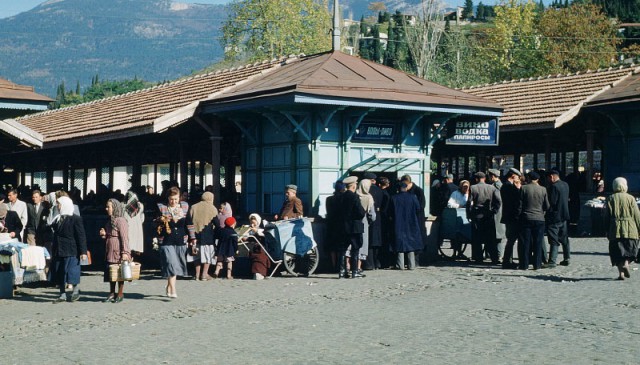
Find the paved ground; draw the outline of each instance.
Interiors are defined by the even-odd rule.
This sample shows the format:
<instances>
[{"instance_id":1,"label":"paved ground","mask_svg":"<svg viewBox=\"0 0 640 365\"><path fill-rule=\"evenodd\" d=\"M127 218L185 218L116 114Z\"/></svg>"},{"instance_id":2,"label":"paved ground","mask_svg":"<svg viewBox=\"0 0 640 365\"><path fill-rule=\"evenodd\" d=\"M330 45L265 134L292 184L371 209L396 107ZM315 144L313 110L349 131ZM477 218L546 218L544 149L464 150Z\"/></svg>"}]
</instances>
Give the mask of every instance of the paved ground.
<instances>
[{"instance_id":1,"label":"paved ground","mask_svg":"<svg viewBox=\"0 0 640 365\"><path fill-rule=\"evenodd\" d=\"M629 280L615 282L616 270L609 265L606 240L599 238L572 239L574 253L572 265L551 270L519 271L454 263L420 268L412 272L384 270L369 272L366 279L337 280L333 274L307 278L279 277L260 282L238 279L207 282L178 281L178 299L170 300L163 296L164 281L149 274L126 288L126 300L121 304L101 303L108 288L98 273L84 276L82 282L83 298L77 303L50 304L57 290L48 288L24 288L22 294L11 300L0 300L0 309L4 315L0 332L3 355L0 363L31 364L131 364L138 363L167 364L197 363L212 364L610 364L640 364L640 296L640 272L634 270Z\"/></svg>"}]
</instances>

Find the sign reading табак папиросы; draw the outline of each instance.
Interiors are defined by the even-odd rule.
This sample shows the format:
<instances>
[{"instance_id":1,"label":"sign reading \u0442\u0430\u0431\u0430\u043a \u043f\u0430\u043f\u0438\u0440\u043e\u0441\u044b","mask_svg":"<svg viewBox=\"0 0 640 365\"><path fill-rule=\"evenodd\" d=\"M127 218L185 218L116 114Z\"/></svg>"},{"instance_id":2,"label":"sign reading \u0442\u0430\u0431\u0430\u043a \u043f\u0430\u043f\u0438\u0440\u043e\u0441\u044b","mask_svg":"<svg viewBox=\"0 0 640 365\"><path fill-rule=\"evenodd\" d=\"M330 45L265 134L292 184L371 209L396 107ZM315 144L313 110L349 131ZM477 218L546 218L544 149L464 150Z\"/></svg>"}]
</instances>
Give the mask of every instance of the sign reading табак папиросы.
<instances>
[{"instance_id":1,"label":"sign reading \u0442\u0430\u0431\u0430\u043a \u043f\u0430\u043f\u0438\u0440\u043e\u0441\u044b","mask_svg":"<svg viewBox=\"0 0 640 365\"><path fill-rule=\"evenodd\" d=\"M447 125L447 134L446 145L478 145L493 146L498 145L498 119L492 119L487 121L465 121L459 120L448 122L452 124Z\"/></svg>"}]
</instances>

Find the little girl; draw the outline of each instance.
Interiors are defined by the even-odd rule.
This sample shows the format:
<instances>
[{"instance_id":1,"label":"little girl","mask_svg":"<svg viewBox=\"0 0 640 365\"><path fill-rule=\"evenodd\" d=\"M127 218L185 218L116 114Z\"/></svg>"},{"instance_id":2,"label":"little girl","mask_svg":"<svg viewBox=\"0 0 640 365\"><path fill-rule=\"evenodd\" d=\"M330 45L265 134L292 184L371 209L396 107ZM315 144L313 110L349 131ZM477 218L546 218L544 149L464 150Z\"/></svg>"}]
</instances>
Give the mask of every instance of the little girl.
<instances>
[{"instance_id":1,"label":"little girl","mask_svg":"<svg viewBox=\"0 0 640 365\"><path fill-rule=\"evenodd\" d=\"M219 277L219 273L226 261L227 264L227 279L233 279L232 274L233 260L234 262L238 243L238 236L235 230L236 221L233 217L229 217L224 220L225 227L221 229L217 250L217 262L214 277Z\"/></svg>"}]
</instances>

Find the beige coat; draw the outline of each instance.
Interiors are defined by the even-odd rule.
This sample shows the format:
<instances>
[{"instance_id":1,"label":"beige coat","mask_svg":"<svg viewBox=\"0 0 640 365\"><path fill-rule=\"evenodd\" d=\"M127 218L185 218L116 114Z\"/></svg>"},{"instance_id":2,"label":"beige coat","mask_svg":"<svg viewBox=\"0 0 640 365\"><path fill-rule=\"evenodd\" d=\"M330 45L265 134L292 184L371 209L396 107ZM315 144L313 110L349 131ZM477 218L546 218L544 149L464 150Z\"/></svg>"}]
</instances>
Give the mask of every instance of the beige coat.
<instances>
[{"instance_id":1,"label":"beige coat","mask_svg":"<svg viewBox=\"0 0 640 365\"><path fill-rule=\"evenodd\" d=\"M635 199L632 195L624 192L617 192L608 197L606 206L609 225L608 238L610 240L622 238L635 239L639 239L640 223L640 212Z\"/></svg>"}]
</instances>

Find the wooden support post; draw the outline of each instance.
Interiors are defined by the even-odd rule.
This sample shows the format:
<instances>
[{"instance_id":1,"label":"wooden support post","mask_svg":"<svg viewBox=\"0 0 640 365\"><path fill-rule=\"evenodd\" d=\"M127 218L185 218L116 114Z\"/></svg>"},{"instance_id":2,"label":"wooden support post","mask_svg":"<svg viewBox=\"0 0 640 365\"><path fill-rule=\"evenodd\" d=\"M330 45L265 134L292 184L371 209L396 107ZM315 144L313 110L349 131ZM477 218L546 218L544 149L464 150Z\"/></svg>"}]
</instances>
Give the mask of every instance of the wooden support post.
<instances>
[{"instance_id":1,"label":"wooden support post","mask_svg":"<svg viewBox=\"0 0 640 365\"><path fill-rule=\"evenodd\" d=\"M551 136L550 134L546 134L544 135L545 143L545 152L544 150L545 156L545 168L547 171L551 169Z\"/></svg>"},{"instance_id":2,"label":"wooden support post","mask_svg":"<svg viewBox=\"0 0 640 365\"><path fill-rule=\"evenodd\" d=\"M587 192L593 192L593 182L592 177L594 173L594 158L593 154L594 148L594 136L596 131L592 129L587 129L589 130L585 130L586 137L587 161L587 165L585 169L587 185Z\"/></svg>"}]
</instances>

